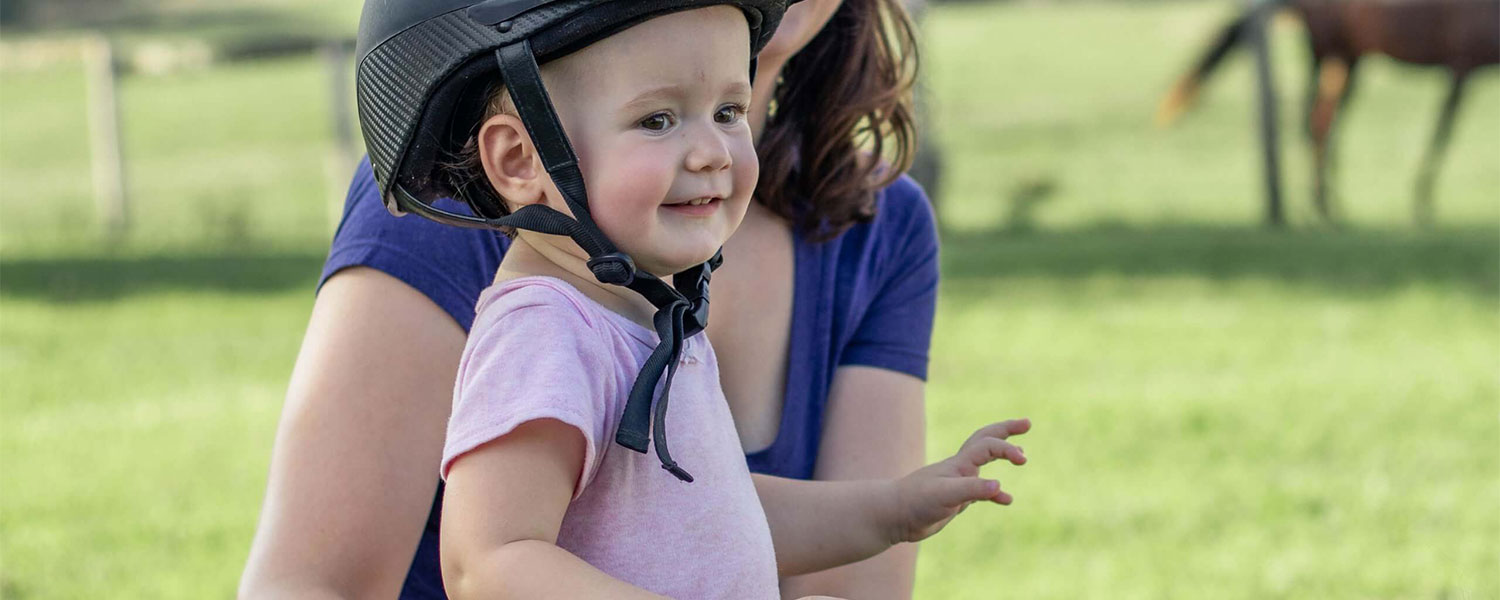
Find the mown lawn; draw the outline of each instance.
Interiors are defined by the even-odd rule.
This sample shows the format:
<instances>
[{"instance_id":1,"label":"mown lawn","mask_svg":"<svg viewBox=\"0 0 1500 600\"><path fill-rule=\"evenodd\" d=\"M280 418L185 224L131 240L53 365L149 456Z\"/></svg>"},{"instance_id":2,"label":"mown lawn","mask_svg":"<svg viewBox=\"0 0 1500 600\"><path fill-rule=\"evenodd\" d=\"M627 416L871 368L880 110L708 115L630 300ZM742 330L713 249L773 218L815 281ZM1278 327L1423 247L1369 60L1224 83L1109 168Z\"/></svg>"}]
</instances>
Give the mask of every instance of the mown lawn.
<instances>
[{"instance_id":1,"label":"mown lawn","mask_svg":"<svg viewBox=\"0 0 1500 600\"><path fill-rule=\"evenodd\" d=\"M1156 100L1231 7L1217 4L971 4L937 5L925 26L937 130L950 166L940 202L945 227L943 285L928 400L930 457L951 451L977 422L1025 414L1037 424L1023 442L1032 464L992 470L1018 498L1013 507L976 506L923 548L919 598L1491 598L1500 596L1500 284L1500 80L1490 73L1473 81L1438 188L1438 226L1418 231L1408 220L1415 167L1444 90L1441 75L1376 60L1367 66L1339 144L1343 228L1323 228L1310 219L1305 151L1295 129L1303 75L1300 30L1284 23L1276 31L1293 231L1263 231L1247 60L1229 61L1195 112L1173 130L1157 131L1149 123ZM123 242L109 246L92 226L79 71L0 72L0 503L0 598L223 597L232 594L256 521L277 416L327 241L327 83L317 61L292 59L126 81L123 93L135 228Z\"/></svg>"}]
</instances>

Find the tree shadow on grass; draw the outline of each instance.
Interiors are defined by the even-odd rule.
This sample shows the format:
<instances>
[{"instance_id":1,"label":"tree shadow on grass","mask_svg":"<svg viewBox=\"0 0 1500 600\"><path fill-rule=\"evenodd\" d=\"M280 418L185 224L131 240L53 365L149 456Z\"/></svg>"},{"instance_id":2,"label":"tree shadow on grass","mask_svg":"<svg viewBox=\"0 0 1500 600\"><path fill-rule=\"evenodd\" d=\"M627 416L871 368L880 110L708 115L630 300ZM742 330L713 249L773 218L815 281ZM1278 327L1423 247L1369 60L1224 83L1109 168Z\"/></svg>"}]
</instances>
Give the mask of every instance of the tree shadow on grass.
<instances>
[{"instance_id":1,"label":"tree shadow on grass","mask_svg":"<svg viewBox=\"0 0 1500 600\"><path fill-rule=\"evenodd\" d=\"M219 292L263 294L299 289L312 293L326 255L324 251L309 250L248 254L163 255L159 256L7 259L0 262L0 298L65 303L112 301L137 294L171 292Z\"/></svg>"},{"instance_id":2,"label":"tree shadow on grass","mask_svg":"<svg viewBox=\"0 0 1500 600\"><path fill-rule=\"evenodd\" d=\"M306 11L279 9L262 6L209 3L183 4L177 7L134 7L111 3L101 3L92 10L63 11L59 10L25 11L31 13L5 24L10 31L82 30L100 30L112 34L129 34L145 36L184 36L213 39L225 33L266 37L273 37L288 33L306 33L328 29L328 24L319 22Z\"/></svg>"},{"instance_id":3,"label":"tree shadow on grass","mask_svg":"<svg viewBox=\"0 0 1500 600\"><path fill-rule=\"evenodd\" d=\"M1254 278L1325 288L1329 293L1372 294L1420 285L1456 289L1490 300L1500 299L1500 228L1480 226L1429 231L1407 230L1278 231L1198 226L1144 227L1108 227L1063 231L948 233L944 235L943 278L954 285L1021 277L1083 279L1101 275L1136 277L1190 276L1225 282ZM242 254L169 255L136 257L38 258L0 260L0 297L62 303L108 301L143 293L188 292L274 293L299 288L312 292L326 254L320 249Z\"/></svg>"},{"instance_id":4,"label":"tree shadow on grass","mask_svg":"<svg viewBox=\"0 0 1500 600\"><path fill-rule=\"evenodd\" d=\"M1486 299L1500 298L1500 229L1492 225L1428 230L1391 230L1271 231L1259 229L1181 225L1161 227L1104 226L1082 230L1056 231L950 233L944 235L943 272L946 281L958 283L1021 277L1080 279L1101 275L1135 277L1190 276L1225 282L1249 278L1277 280L1297 285L1326 288L1330 293L1370 294L1417 286L1431 286L1461 290Z\"/></svg>"}]
</instances>

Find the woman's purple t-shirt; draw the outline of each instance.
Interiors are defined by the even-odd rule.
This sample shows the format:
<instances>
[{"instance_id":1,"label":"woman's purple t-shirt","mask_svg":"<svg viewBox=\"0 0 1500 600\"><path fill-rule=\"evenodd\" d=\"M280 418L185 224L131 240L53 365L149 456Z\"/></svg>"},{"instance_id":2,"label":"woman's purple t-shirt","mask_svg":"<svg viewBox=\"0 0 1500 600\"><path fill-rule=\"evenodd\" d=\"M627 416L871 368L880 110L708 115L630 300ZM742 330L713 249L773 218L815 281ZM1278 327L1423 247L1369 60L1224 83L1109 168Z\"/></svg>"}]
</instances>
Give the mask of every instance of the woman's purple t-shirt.
<instances>
[{"instance_id":1,"label":"woman's purple t-shirt","mask_svg":"<svg viewBox=\"0 0 1500 600\"><path fill-rule=\"evenodd\" d=\"M846 365L876 366L925 379L938 280L938 242L932 209L920 186L904 175L877 194L875 219L857 225L829 242L812 243L799 233L794 235L795 277L784 402L778 434L770 447L746 456L750 471L798 479L812 479L829 388L837 368ZM346 267L365 266L390 274L431 298L468 332L480 292L489 286L509 241L500 233L441 225L416 216L392 217L381 202L368 160L357 169L320 283ZM442 490L440 486L427 527L403 589L402 598L442 598L437 536ZM469 213L462 204L444 199L437 206L456 212Z\"/></svg>"}]
</instances>

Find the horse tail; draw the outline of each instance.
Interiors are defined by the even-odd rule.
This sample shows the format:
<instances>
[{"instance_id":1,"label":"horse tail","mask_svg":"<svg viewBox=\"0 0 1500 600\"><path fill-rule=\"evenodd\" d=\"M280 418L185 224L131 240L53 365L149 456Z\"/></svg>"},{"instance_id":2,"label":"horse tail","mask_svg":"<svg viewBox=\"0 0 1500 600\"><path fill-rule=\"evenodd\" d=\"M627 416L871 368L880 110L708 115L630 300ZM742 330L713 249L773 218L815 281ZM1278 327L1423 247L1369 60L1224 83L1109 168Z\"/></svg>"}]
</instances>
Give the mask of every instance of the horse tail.
<instances>
[{"instance_id":1,"label":"horse tail","mask_svg":"<svg viewBox=\"0 0 1500 600\"><path fill-rule=\"evenodd\" d=\"M1202 84L1223 59L1239 42L1250 20L1255 15L1255 7L1250 7L1239 14L1221 29L1208 51L1198 60L1193 69L1183 76L1175 85L1159 106L1156 115L1157 126L1168 126L1193 103Z\"/></svg>"}]
</instances>

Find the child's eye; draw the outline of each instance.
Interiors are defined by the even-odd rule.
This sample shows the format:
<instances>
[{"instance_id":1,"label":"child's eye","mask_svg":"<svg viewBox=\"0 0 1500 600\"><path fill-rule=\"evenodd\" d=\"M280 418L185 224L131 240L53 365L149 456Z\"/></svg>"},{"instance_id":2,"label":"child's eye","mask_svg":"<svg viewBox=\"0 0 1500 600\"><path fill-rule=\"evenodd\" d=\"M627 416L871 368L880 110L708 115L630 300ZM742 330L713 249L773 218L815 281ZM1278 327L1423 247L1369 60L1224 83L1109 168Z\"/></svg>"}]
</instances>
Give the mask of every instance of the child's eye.
<instances>
[{"instance_id":1,"label":"child's eye","mask_svg":"<svg viewBox=\"0 0 1500 600\"><path fill-rule=\"evenodd\" d=\"M737 121L744 115L746 111L745 107L738 105L726 105L718 110L715 115L715 122L722 124L731 124Z\"/></svg>"},{"instance_id":2,"label":"child's eye","mask_svg":"<svg viewBox=\"0 0 1500 600\"><path fill-rule=\"evenodd\" d=\"M669 113L657 113L647 117L639 122L639 125L646 130L658 132L663 131L670 127L673 123L673 119Z\"/></svg>"}]
</instances>

